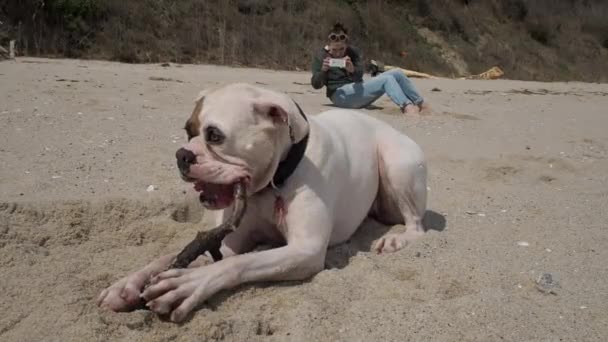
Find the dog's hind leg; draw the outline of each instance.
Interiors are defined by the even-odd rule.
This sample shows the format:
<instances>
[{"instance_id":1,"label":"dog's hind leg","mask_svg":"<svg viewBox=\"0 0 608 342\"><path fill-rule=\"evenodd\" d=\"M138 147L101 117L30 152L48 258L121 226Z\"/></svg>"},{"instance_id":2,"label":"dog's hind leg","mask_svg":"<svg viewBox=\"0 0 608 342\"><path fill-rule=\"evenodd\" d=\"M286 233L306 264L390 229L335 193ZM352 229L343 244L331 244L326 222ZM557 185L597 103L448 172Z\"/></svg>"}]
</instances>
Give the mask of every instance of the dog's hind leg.
<instances>
[{"instance_id":1,"label":"dog's hind leg","mask_svg":"<svg viewBox=\"0 0 608 342\"><path fill-rule=\"evenodd\" d=\"M380 222L388 225L405 224L406 232L395 234L387 234L374 242L372 248L376 253L397 251L424 234L422 219L426 210L427 198L427 168L423 154L419 147L407 137L399 136L392 136L382 141L378 148L380 185L377 198L372 211L370 215Z\"/></svg>"}]
</instances>

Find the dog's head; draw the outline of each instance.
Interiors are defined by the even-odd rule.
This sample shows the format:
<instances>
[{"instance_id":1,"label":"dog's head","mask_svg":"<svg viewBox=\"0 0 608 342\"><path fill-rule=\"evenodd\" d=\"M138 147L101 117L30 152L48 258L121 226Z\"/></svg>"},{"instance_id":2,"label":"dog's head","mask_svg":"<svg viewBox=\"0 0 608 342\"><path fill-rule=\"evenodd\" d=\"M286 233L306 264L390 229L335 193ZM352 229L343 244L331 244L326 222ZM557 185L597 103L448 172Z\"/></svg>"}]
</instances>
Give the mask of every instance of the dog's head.
<instances>
[{"instance_id":1,"label":"dog's head","mask_svg":"<svg viewBox=\"0 0 608 342\"><path fill-rule=\"evenodd\" d=\"M298 141L307 134L308 128L306 121L301 117L294 102L284 94L247 84L237 83L223 87L201 92L195 103L195 107L185 126L189 142L176 152L177 163L182 179L193 183L196 190L201 192L200 200L207 209L224 209L232 204L234 187L240 180L245 180L248 194L254 193L264 188L271 180L280 162L289 150L292 143L289 132L291 126L294 138Z\"/></svg>"}]
</instances>

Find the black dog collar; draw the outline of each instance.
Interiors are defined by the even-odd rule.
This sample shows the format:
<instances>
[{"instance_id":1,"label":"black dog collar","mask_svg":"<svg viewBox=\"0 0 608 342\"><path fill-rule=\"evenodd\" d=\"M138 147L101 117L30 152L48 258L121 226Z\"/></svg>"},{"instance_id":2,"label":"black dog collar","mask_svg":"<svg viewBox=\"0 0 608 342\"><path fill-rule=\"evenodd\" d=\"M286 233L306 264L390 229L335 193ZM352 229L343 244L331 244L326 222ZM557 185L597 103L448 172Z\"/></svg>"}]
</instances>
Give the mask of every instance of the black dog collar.
<instances>
[{"instance_id":1,"label":"black dog collar","mask_svg":"<svg viewBox=\"0 0 608 342\"><path fill-rule=\"evenodd\" d=\"M285 159L279 163L278 167L269 186L273 188L281 187L284 183L293 173L302 159L306 149L309 136L309 131L300 141L292 145ZM294 101L295 104L304 120L308 122L306 116L300 106ZM290 138L293 138L292 127L289 125Z\"/></svg>"}]
</instances>

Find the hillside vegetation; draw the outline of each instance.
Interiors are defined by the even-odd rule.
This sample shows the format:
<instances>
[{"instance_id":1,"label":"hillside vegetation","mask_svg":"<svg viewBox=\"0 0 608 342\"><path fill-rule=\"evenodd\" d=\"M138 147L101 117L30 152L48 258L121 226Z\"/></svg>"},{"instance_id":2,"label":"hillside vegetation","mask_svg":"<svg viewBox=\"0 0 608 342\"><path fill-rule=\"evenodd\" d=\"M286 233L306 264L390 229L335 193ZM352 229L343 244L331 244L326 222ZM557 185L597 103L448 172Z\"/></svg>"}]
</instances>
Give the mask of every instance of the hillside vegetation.
<instances>
[{"instance_id":1,"label":"hillside vegetation","mask_svg":"<svg viewBox=\"0 0 608 342\"><path fill-rule=\"evenodd\" d=\"M504 69L506 78L532 80L559 80L608 81L608 0L438 0L368 1L346 0L102 0L0 0L0 44L6 47L10 39L16 39L19 55L58 57L106 59L134 63L171 62L182 63L207 63L308 70L313 53L323 45L327 30L337 20L350 27L353 43L362 49L366 58L442 76L460 76L482 72L495 65Z\"/></svg>"}]
</instances>

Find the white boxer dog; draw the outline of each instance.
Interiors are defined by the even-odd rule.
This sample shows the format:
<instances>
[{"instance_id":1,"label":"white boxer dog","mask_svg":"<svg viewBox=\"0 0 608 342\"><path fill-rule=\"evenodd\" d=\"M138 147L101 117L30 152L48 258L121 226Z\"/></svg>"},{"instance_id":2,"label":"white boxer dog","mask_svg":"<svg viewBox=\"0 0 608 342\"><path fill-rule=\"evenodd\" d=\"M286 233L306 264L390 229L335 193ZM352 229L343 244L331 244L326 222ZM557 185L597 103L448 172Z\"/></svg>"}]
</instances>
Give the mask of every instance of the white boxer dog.
<instances>
[{"instance_id":1,"label":"white boxer dog","mask_svg":"<svg viewBox=\"0 0 608 342\"><path fill-rule=\"evenodd\" d=\"M176 254L166 255L112 285L101 293L97 301L98 305L116 311L131 311L143 296L149 309L176 322L183 321L197 306L219 291L245 283L260 281L301 280L310 277L323 270L327 248L350 238L368 215L387 225L406 224L405 233L388 234L373 242L372 249L379 253L397 251L424 234L422 219L426 209L427 193L427 169L422 149L412 140L386 123L353 110L333 109L314 116L305 116L298 105L285 94L246 84L232 84L201 93L186 126L189 142L176 153L182 178L193 183L204 206L216 213L216 223L220 224L229 215L234 202L233 191L236 183L244 179L247 185L248 207L239 227L222 241L221 260L204 266L165 270ZM257 245L270 242L281 246L261 251L254 251ZM151 285L144 290L144 285L149 279Z\"/></svg>"}]
</instances>

